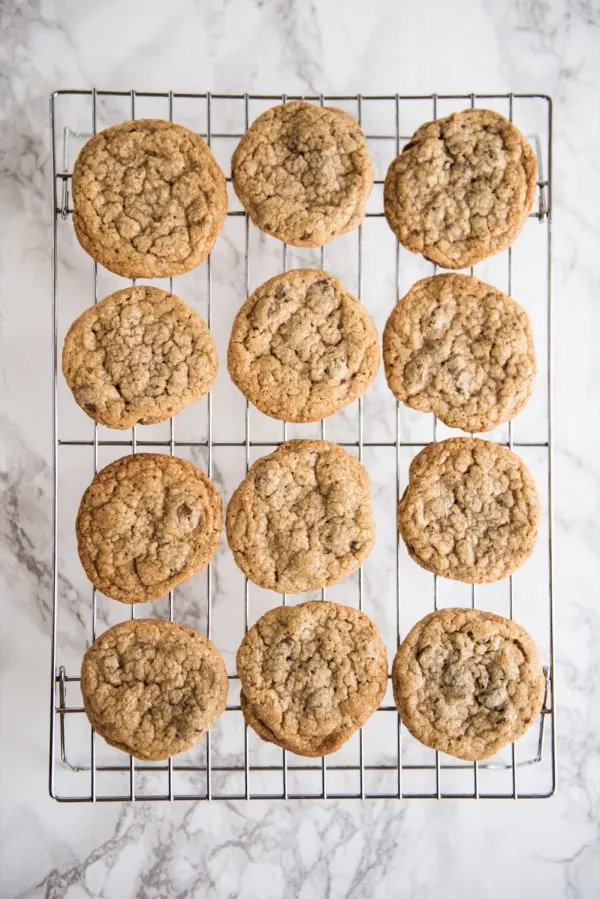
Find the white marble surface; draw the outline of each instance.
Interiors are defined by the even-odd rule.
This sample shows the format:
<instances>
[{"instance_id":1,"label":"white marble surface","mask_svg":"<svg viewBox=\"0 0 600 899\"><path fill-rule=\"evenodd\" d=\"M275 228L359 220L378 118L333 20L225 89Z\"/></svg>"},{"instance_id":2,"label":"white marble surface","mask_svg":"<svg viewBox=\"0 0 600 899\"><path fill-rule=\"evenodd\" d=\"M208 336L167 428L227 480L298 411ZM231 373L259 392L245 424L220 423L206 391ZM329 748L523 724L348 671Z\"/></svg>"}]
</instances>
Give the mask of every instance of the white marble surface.
<instances>
[{"instance_id":1,"label":"white marble surface","mask_svg":"<svg viewBox=\"0 0 600 899\"><path fill-rule=\"evenodd\" d=\"M600 492L597 334L600 329L598 257L600 171L598 167L600 6L596 0L425 2L421 4L379 0L368 4L266 0L108 2L34 0L2 3L0 236L2 432L0 730L0 897L93 897L280 897L501 896L587 899L600 893L600 693L599 532ZM556 797L542 801L502 802L338 801L59 806L47 794L47 735L51 565L50 260L49 150L47 100L51 88L92 87L165 90L366 92L542 91L555 99L555 314L556 564L559 782ZM76 590L72 610L74 634L78 627Z\"/></svg>"}]
</instances>

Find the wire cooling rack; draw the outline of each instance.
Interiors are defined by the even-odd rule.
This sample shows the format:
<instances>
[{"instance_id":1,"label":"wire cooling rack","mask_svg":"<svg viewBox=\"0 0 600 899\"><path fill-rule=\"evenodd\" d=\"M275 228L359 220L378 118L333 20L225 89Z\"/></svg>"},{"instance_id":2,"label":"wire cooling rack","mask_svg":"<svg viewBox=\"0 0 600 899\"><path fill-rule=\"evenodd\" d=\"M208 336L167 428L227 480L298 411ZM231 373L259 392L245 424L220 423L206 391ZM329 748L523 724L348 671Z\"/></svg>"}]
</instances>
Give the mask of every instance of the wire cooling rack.
<instances>
[{"instance_id":1,"label":"wire cooling rack","mask_svg":"<svg viewBox=\"0 0 600 899\"><path fill-rule=\"evenodd\" d=\"M539 798L553 794L556 776L555 750L552 525L551 321L552 103L548 96L533 94L390 96L305 96L81 90L54 91L50 103L53 233L54 462L53 589L49 786L52 797L67 802L134 800L293 798ZM474 587L438 579L412 563L396 533L394 507L405 486L410 459L428 442L455 434L432 418L395 403L380 372L376 385L352 407L317 425L290 425L266 419L236 392L222 369L212 394L163 425L133 428L127 435L93 425L74 404L58 370L62 340L71 321L92 303L126 283L89 260L72 236L71 166L82 144L101 128L138 116L176 120L203 134L228 176L229 160L238 139L260 111L290 98L338 105L355 115L365 128L377 175L363 226L318 251L286 247L254 229L234 196L229 176L230 209L225 229L208 261L188 275L164 283L205 315L224 359L231 322L239 305L262 280L287 269L309 264L334 271L367 303L381 330L394 304L416 279L437 269L398 246L384 219L382 189L386 168L420 123L468 106L493 108L515 121L531 142L538 158L539 174L534 208L514 248L476 266L476 274L521 300L532 318L540 371L534 396L518 420L486 436L520 452L537 479L545 510L539 542L527 566L504 583ZM242 722L234 653L246 629L275 602L301 602L308 597L282 597L249 584L234 566L224 541L211 567L160 601L140 608L124 606L102 596L87 583L77 560L73 523L81 494L97 470L119 455L147 451L185 455L206 469L227 499L253 460L291 436L326 437L346 447L368 466L373 483L379 535L374 553L356 576L319 594L366 610L386 639L390 662L403 634L428 611L446 606L480 607L516 618L533 633L545 664L547 687L542 716L526 736L485 763L465 763L421 746L401 725L389 687L381 709L338 753L320 760L307 760L262 742ZM85 717L79 686L79 660L90 642L107 627L128 616L161 617L190 624L214 639L226 658L230 682L229 707L212 731L192 751L161 763L139 762L95 737Z\"/></svg>"}]
</instances>

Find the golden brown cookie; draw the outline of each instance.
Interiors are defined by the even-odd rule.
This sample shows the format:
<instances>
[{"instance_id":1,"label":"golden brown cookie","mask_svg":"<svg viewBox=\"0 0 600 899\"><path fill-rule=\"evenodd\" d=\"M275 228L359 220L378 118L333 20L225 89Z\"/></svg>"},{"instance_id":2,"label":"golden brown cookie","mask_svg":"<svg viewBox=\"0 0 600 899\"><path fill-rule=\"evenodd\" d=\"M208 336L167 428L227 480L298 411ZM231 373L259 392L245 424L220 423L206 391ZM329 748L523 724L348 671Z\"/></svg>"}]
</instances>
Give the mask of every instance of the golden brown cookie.
<instances>
[{"instance_id":1,"label":"golden brown cookie","mask_svg":"<svg viewBox=\"0 0 600 899\"><path fill-rule=\"evenodd\" d=\"M237 564L248 578L261 587L289 593L309 592L342 580L360 567L374 544L375 532L369 476L363 465L342 448L326 441L292 440L279 447L275 452L256 461L229 501L226 519L227 538Z\"/></svg>"},{"instance_id":2,"label":"golden brown cookie","mask_svg":"<svg viewBox=\"0 0 600 899\"><path fill-rule=\"evenodd\" d=\"M365 205L373 184L373 172L364 133L356 120L342 110L294 101L271 108L256 119L238 144L232 159L232 179L236 194L256 226L279 239L295 246L320 246L358 226L363 219Z\"/></svg>"},{"instance_id":3,"label":"golden brown cookie","mask_svg":"<svg viewBox=\"0 0 600 899\"><path fill-rule=\"evenodd\" d=\"M178 584L201 570L209 563L217 548L222 524L222 500L212 481L205 473L186 460L162 454L140 453L120 458L99 471L81 499L76 525L79 556L88 578L105 595L125 603L144 602L162 597Z\"/></svg>"},{"instance_id":4,"label":"golden brown cookie","mask_svg":"<svg viewBox=\"0 0 600 899\"><path fill-rule=\"evenodd\" d=\"M502 579L520 567L533 551L537 537L540 514L540 500L534 480L521 458L508 449L492 442L469 438L454 438L429 445L414 458L409 469L409 483L398 505L398 528L412 558L424 568L445 577L470 583L487 583Z\"/></svg>"},{"instance_id":5,"label":"golden brown cookie","mask_svg":"<svg viewBox=\"0 0 600 899\"><path fill-rule=\"evenodd\" d=\"M374 379L379 365L378 335L374 323L364 307L344 287L336 277L318 269L299 269L276 276L257 288L241 308L234 322L228 352L228 367L232 380L250 401L264 413L278 419L299 422L315 421L335 413L361 395Z\"/></svg>"},{"instance_id":6,"label":"golden brown cookie","mask_svg":"<svg viewBox=\"0 0 600 899\"><path fill-rule=\"evenodd\" d=\"M175 295L154 287L138 286L119 290L89 308L71 325L64 342L62 361L63 373L77 403L92 419L109 427L121 429L129 428L138 423L151 424L165 420L209 391L215 380L218 366L216 348L210 331L202 318Z\"/></svg>"},{"instance_id":7,"label":"golden brown cookie","mask_svg":"<svg viewBox=\"0 0 600 899\"><path fill-rule=\"evenodd\" d=\"M523 409L532 392L536 371L535 353L531 326L528 315L520 305L499 290L473 277L459 274L441 274L418 281L395 307L388 320L383 335L383 357L388 385L397 399L415 409L433 413L448 426L472 432L488 431L513 418Z\"/></svg>"},{"instance_id":8,"label":"golden brown cookie","mask_svg":"<svg viewBox=\"0 0 600 899\"><path fill-rule=\"evenodd\" d=\"M86 713L93 727L109 744L144 760L162 760L191 748L225 711L228 689L228 679L224 661L213 643L190 628L163 620L135 619L121 622L104 633L90 646L84 656L81 669L81 689Z\"/></svg>"},{"instance_id":9,"label":"golden brown cookie","mask_svg":"<svg viewBox=\"0 0 600 899\"><path fill-rule=\"evenodd\" d=\"M483 760L493 755L504 746L521 737L541 712L545 691L545 679L535 643L525 629L513 621L488 612L469 609L443 609L427 616L414 626L401 645L394 660L392 675L394 696L402 721L413 735L425 745L464 760Z\"/></svg>"},{"instance_id":10,"label":"golden brown cookie","mask_svg":"<svg viewBox=\"0 0 600 899\"><path fill-rule=\"evenodd\" d=\"M73 217L75 232L83 248L107 269L125 277L166 277L184 273L201 263L209 254L224 223L227 211L227 194L225 178L209 148L200 136L179 125L161 120L141 119L113 126L95 135L84 145L75 163L72 182L74 210Z\"/></svg>"},{"instance_id":11,"label":"golden brown cookie","mask_svg":"<svg viewBox=\"0 0 600 899\"><path fill-rule=\"evenodd\" d=\"M293 607L278 607L270 610L248 631L237 653L237 668L241 684L242 709L247 722L263 739L304 756L321 756L336 751L377 709L384 697L387 681L387 659L385 647L375 626L367 616L356 609L329 602L309 602Z\"/></svg>"},{"instance_id":12,"label":"golden brown cookie","mask_svg":"<svg viewBox=\"0 0 600 899\"><path fill-rule=\"evenodd\" d=\"M532 206L537 178L537 165L534 152L519 130L499 113L483 109L468 109L422 125L389 167L384 186L384 207L388 223L399 241L407 248L446 268L456 269L470 266L509 247L517 237Z\"/></svg>"}]
</instances>

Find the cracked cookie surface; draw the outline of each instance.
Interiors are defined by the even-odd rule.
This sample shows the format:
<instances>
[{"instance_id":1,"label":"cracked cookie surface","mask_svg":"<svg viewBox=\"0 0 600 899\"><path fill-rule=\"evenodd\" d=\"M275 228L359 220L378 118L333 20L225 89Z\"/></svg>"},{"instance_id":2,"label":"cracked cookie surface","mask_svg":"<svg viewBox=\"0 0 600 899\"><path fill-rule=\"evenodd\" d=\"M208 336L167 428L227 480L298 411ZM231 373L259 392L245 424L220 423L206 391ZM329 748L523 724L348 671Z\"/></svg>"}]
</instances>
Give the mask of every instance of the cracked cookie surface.
<instances>
[{"instance_id":1,"label":"cracked cookie surface","mask_svg":"<svg viewBox=\"0 0 600 899\"><path fill-rule=\"evenodd\" d=\"M453 438L441 442L430 444L413 459L409 471L409 483L398 505L398 528L412 558L423 567L441 576L470 583L487 583L502 579L520 567L533 551L537 537L540 514L540 500L534 480L521 458L505 447L481 439Z\"/></svg>"},{"instance_id":2,"label":"cracked cookie surface","mask_svg":"<svg viewBox=\"0 0 600 899\"><path fill-rule=\"evenodd\" d=\"M215 486L205 473L186 460L160 454L139 453L121 458L107 466L97 474L81 500L76 525L79 557L88 577L104 595L125 603L144 602L162 597L178 584L204 568L217 549L222 523L222 500Z\"/></svg>"},{"instance_id":3,"label":"cracked cookie surface","mask_svg":"<svg viewBox=\"0 0 600 899\"><path fill-rule=\"evenodd\" d=\"M471 276L456 274L443 274L419 280L396 306L388 319L383 336L383 358L388 385L397 399L415 409L433 413L448 426L473 432L488 431L515 417L524 407L532 392L536 371L535 353L530 320L524 309L501 291Z\"/></svg>"},{"instance_id":4,"label":"cracked cookie surface","mask_svg":"<svg viewBox=\"0 0 600 899\"><path fill-rule=\"evenodd\" d=\"M327 441L293 440L284 444L273 453L256 461L229 501L226 519L227 538L237 564L248 578L261 587L289 593L312 591L339 581L358 569L372 548L375 535L370 484L368 474L364 466L343 449Z\"/></svg>"},{"instance_id":5,"label":"cracked cookie surface","mask_svg":"<svg viewBox=\"0 0 600 899\"><path fill-rule=\"evenodd\" d=\"M238 144L232 159L232 180L237 195L256 226L279 239L295 246L320 246L358 226L364 216L364 208L373 184L373 172L364 133L356 120L342 110L296 101L271 108L256 119Z\"/></svg>"},{"instance_id":6,"label":"cracked cookie surface","mask_svg":"<svg viewBox=\"0 0 600 899\"><path fill-rule=\"evenodd\" d=\"M225 178L208 146L200 136L179 125L161 120L146 119L127 122L101 131L85 144L75 162L72 182L75 232L83 248L107 269L125 277L167 277L184 273L201 263L209 254L224 223L227 210L227 194Z\"/></svg>"},{"instance_id":7,"label":"cracked cookie surface","mask_svg":"<svg viewBox=\"0 0 600 899\"><path fill-rule=\"evenodd\" d=\"M233 381L247 398L264 413L278 419L299 422L315 421L334 413L360 396L374 379L379 365L378 335L374 323L366 310L336 277L317 269L298 269L275 277L258 287L241 308L234 322L228 352L228 368Z\"/></svg>"},{"instance_id":8,"label":"cracked cookie surface","mask_svg":"<svg viewBox=\"0 0 600 899\"><path fill-rule=\"evenodd\" d=\"M387 682L387 660L385 647L375 626L365 614L353 608L329 602L309 602L293 607L280 607L269 610L248 632L237 653L237 668L241 683L242 707L246 720L263 739L305 756L320 756L336 751L377 709L384 696Z\"/></svg>"},{"instance_id":9,"label":"cracked cookie surface","mask_svg":"<svg viewBox=\"0 0 600 899\"><path fill-rule=\"evenodd\" d=\"M465 760L483 760L493 755L503 747L521 737L541 712L545 690L545 678L535 643L526 630L515 622L491 613L472 609L444 609L427 616L415 625L401 645L394 660L392 675L394 698L402 720L412 734L425 745Z\"/></svg>"},{"instance_id":10,"label":"cracked cookie surface","mask_svg":"<svg viewBox=\"0 0 600 899\"><path fill-rule=\"evenodd\" d=\"M388 223L398 239L405 247L444 267L453 269L467 267L510 246L520 231L532 206L537 176L537 162L532 148L515 126L498 113L483 109L468 109L422 125L389 167L384 186L384 207Z\"/></svg>"},{"instance_id":11,"label":"cracked cookie surface","mask_svg":"<svg viewBox=\"0 0 600 899\"><path fill-rule=\"evenodd\" d=\"M115 292L87 310L71 325L64 342L62 362L64 376L78 405L94 420L109 427L121 429L129 428L137 423L150 424L165 420L209 391L216 377L218 363L215 343L203 319L175 295L154 287L137 286Z\"/></svg>"},{"instance_id":12,"label":"cracked cookie surface","mask_svg":"<svg viewBox=\"0 0 600 899\"><path fill-rule=\"evenodd\" d=\"M81 671L81 689L86 713L94 729L110 744L141 759L160 760L189 749L216 721L225 709L228 691L228 679L224 661L212 642L191 628L163 620L137 619L119 623L100 636L84 654Z\"/></svg>"}]
</instances>

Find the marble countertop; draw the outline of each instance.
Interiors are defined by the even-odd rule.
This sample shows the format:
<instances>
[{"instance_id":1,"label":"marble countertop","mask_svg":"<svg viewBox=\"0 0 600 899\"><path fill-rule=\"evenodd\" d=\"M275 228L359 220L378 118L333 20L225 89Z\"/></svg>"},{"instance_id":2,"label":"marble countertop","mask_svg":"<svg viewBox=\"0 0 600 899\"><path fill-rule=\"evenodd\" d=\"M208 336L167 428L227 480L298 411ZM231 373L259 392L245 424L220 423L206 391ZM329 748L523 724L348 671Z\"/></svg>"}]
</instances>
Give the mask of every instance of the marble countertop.
<instances>
[{"instance_id":1,"label":"marble countertop","mask_svg":"<svg viewBox=\"0 0 600 899\"><path fill-rule=\"evenodd\" d=\"M2 389L0 599L3 623L0 664L0 896L72 899L138 897L286 897L529 897L587 899L600 893L600 681L599 532L600 492L597 335L600 331L598 256L600 167L599 162L600 5L594 0L424 2L420 4L383 0L368 4L286 0L174 0L170 3L30 0L2 5L0 206L1 374ZM337 801L166 803L60 805L48 797L47 784L48 679L51 617L51 241L48 94L56 88L95 87L109 89L318 93L538 92L554 96L554 163L556 644L558 711L558 791L551 799L532 801Z\"/></svg>"}]
</instances>

